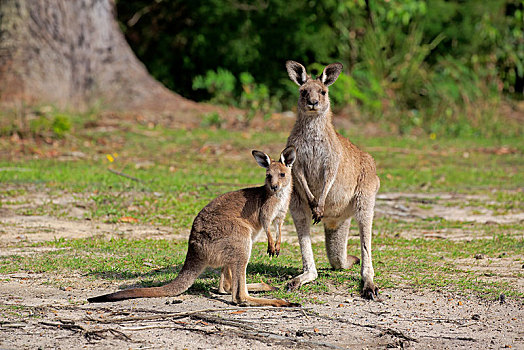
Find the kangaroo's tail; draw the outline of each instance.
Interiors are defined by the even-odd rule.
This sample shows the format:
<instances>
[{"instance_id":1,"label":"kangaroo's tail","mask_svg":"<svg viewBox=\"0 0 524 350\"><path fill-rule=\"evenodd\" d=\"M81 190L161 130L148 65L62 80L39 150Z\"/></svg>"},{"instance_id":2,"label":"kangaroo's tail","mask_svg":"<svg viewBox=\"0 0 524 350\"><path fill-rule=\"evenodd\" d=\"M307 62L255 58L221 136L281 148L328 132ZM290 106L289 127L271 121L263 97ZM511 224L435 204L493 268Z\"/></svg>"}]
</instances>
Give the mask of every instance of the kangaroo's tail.
<instances>
[{"instance_id":1,"label":"kangaroo's tail","mask_svg":"<svg viewBox=\"0 0 524 350\"><path fill-rule=\"evenodd\" d=\"M184 292L188 289L207 266L205 262L199 259L189 259L189 256L188 256L180 273L173 281L163 286L146 288L136 288L103 295L91 298L88 298L88 302L93 303L108 302L112 302L129 299L140 298L162 297L175 296Z\"/></svg>"}]
</instances>

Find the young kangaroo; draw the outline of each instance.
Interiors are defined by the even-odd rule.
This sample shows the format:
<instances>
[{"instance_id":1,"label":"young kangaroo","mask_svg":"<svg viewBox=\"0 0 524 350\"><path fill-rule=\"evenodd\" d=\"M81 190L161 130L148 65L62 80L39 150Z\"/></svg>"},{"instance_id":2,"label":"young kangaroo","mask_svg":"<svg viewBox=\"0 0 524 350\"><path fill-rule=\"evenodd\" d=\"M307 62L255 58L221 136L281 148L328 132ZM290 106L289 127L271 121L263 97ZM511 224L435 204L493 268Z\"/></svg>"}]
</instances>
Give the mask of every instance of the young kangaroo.
<instances>
[{"instance_id":1,"label":"young kangaroo","mask_svg":"<svg viewBox=\"0 0 524 350\"><path fill-rule=\"evenodd\" d=\"M314 224L323 221L324 225L326 250L331 266L336 269L347 269L360 260L356 257L347 255L347 243L351 217L355 218L359 226L361 247L361 272L363 283L362 293L365 298L374 299L379 293L373 282L374 272L372 264L371 247L372 222L374 213L375 197L380 185L374 160L369 154L360 150L348 140L336 132L332 123L332 115L327 88L335 82L342 70L342 64L334 63L327 66L318 79L312 79L301 64L293 61L287 61L286 66L290 79L299 86L298 113L296 122L286 143L297 148L297 159L292 171L294 187L290 204L290 210L297 232L301 249L304 272L287 283L290 290L316 279L317 275L310 239L310 223L312 218Z\"/></svg>"},{"instance_id":2,"label":"young kangaroo","mask_svg":"<svg viewBox=\"0 0 524 350\"><path fill-rule=\"evenodd\" d=\"M281 220L287 211L292 190L291 168L296 158L295 148L291 146L283 150L279 161L272 161L268 155L259 151L253 151L252 153L258 164L266 169L266 180L263 186L243 189L221 195L204 207L194 220L189 239L188 250L185 262L179 274L172 282L160 287L140 288L125 290L88 299L89 302L109 302L135 298L176 296L187 290L206 267L223 267L219 284L219 293L232 293L233 303L252 305L267 305L279 307L288 306L300 306L283 300L250 297L247 290L274 290L271 286L264 283L246 285L246 268L249 260L254 239L264 229L270 238L269 227L274 220ZM270 243L276 253L272 237Z\"/></svg>"}]
</instances>

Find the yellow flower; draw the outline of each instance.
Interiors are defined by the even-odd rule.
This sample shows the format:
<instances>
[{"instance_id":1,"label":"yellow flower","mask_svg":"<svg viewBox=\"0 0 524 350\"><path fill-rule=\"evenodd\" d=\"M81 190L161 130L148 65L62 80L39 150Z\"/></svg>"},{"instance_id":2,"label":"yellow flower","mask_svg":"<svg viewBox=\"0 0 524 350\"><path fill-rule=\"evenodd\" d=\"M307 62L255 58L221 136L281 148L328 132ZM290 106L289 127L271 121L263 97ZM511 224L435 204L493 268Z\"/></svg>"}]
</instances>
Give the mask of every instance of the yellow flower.
<instances>
[{"instance_id":1,"label":"yellow flower","mask_svg":"<svg viewBox=\"0 0 524 350\"><path fill-rule=\"evenodd\" d=\"M429 136L431 140L435 140L437 136L436 135L435 133L431 133Z\"/></svg>"},{"instance_id":2,"label":"yellow flower","mask_svg":"<svg viewBox=\"0 0 524 350\"><path fill-rule=\"evenodd\" d=\"M114 158L111 154L107 154L106 157L108 161L112 163L113 161L114 163Z\"/></svg>"}]
</instances>

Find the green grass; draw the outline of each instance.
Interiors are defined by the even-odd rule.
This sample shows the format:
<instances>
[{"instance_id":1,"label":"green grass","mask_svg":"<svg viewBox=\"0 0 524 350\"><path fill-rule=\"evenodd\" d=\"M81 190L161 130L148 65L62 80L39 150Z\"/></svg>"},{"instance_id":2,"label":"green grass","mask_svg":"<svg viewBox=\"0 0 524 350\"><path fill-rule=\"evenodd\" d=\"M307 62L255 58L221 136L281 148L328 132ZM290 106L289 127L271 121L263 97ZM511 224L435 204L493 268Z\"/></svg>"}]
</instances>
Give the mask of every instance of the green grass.
<instances>
[{"instance_id":1,"label":"green grass","mask_svg":"<svg viewBox=\"0 0 524 350\"><path fill-rule=\"evenodd\" d=\"M200 208L220 193L263 182L264 171L256 165L249 152L254 148L268 151L275 158L285 145L287 132L251 132L199 129L186 130L158 129L151 130L141 125L110 132L96 132L89 129L65 144L87 155L83 160L70 160L58 158L32 159L23 157L0 161L0 182L4 184L0 192L1 198L15 198L29 189L43 190L57 196L69 193L88 195L89 200L89 218L113 222L124 216L134 216L142 222L172 225L177 228L187 227ZM447 139L439 140L390 137L365 138L361 135L350 135L353 141L371 152L376 159L378 172L381 179L381 192L405 191L489 193L497 189L496 196L504 196L502 190L513 190L524 184L523 146L519 139L463 140ZM26 215L48 213L61 216L59 207L45 204L29 212L20 212ZM516 150L514 154L496 155L486 152L485 149L494 149L504 145ZM495 198L497 202L514 203L523 202L523 192L512 193L513 198ZM137 178L138 182L108 172L109 167ZM108 160L106 154L119 154L111 164ZM43 153L49 145L38 145ZM63 147L59 151L66 154L68 149Z\"/></svg>"},{"instance_id":2,"label":"green grass","mask_svg":"<svg viewBox=\"0 0 524 350\"><path fill-rule=\"evenodd\" d=\"M55 201L71 195L75 204L85 208L86 218L97 221L116 222L124 216L134 217L142 224L159 224L171 226L175 231L187 232L199 210L220 193L264 182L264 172L251 157L252 148L267 151L275 158L283 148L289 131L243 131L198 128L186 130L161 128L129 123L116 130L107 131L84 127L84 121L73 118L73 131L55 145L35 141L20 147L0 137L0 146L12 153L0 153L0 207L18 204L15 214L69 217L69 207ZM340 130L375 157L381 182L381 192L453 192L483 194L491 199L489 203L473 199L462 205L495 210L502 215L511 210L524 210L524 165L522 159L524 145L520 138L496 139L445 139L384 137L367 137L352 131ZM503 281L486 281L486 272L469 269L459 261L479 253L494 261L503 253L523 259L522 224L504 225L483 225L432 218L412 222L380 218L375 221L373 245L376 281L384 289L400 286L443 289L466 294L472 292L492 298L499 293L522 298L522 293ZM0 257L0 273L23 271L66 274L70 271L78 271L89 278L119 280L124 287L137 282L141 285L156 285L174 278L185 258L186 242L162 240L97 239L54 240L38 244L60 249L32 255ZM359 293L359 266L347 271L331 271L322 244L314 244L320 277L293 294L282 289L272 295L296 301L308 300L311 294L331 293L335 289L350 293ZM302 269L298 246L284 244L280 257L270 260L265 253L266 244L255 245L248 271L249 281L263 281L280 286ZM446 240L401 238L400 233L440 229L462 229L488 239L453 242ZM219 283L216 270L204 274L190 291L206 294ZM36 204L28 199L33 192L46 192L47 202ZM109 167L137 178L139 182L108 172ZM498 155L492 152L502 146L510 147L511 153ZM359 255L357 240L351 239L352 254ZM79 160L66 157L72 151L84 154ZM420 209L431 209L434 203L418 203ZM113 163L108 160L108 153L114 157Z\"/></svg>"},{"instance_id":3,"label":"green grass","mask_svg":"<svg viewBox=\"0 0 524 350\"><path fill-rule=\"evenodd\" d=\"M496 283L485 281L486 271L467 267L460 259L472 258L477 254L482 254L490 261L495 262L502 257L515 256L524 250L524 240L520 237L505 233L519 227L502 227L496 229L490 238L454 242L450 244L449 240L409 239L396 237L393 230L385 229L376 235L373 242L376 282L384 289L405 286L416 288L431 288L467 294L472 291L479 295L492 298L504 292L507 296L523 298L524 294L503 281ZM88 279L105 279L121 281L124 288L137 282L142 286L158 285L175 278L185 259L187 243L169 240L142 240L90 238L88 239L58 240L35 244L57 249L26 256L13 255L0 257L0 273L6 274L21 271L36 273L52 273L65 274L76 270ZM360 286L359 266L346 271L332 271L326 257L324 245L319 243L313 245L319 276L317 280L301 288L299 292L288 293L284 287L287 280L301 271L300 251L297 246L284 243L281 256L271 259L266 255L266 243L257 243L254 247L248 270L248 282L263 281L283 288L272 295L300 302L313 301L309 295L330 293L334 291L357 294ZM218 270L210 269L200 277L189 293L209 293L218 286ZM357 237L350 240L350 253L357 255L359 251Z\"/></svg>"}]
</instances>

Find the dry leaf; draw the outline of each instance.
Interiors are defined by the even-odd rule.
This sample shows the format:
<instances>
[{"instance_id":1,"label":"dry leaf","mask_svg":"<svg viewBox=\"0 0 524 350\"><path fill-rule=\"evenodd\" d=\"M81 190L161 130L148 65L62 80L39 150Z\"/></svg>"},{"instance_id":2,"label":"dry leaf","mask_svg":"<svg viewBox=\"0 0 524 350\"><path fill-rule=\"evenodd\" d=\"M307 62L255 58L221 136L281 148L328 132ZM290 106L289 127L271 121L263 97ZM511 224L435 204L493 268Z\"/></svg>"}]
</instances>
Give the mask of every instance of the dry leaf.
<instances>
[{"instance_id":1,"label":"dry leaf","mask_svg":"<svg viewBox=\"0 0 524 350\"><path fill-rule=\"evenodd\" d=\"M139 220L133 217L126 216L119 218L119 222L128 223L137 223Z\"/></svg>"},{"instance_id":2,"label":"dry leaf","mask_svg":"<svg viewBox=\"0 0 524 350\"><path fill-rule=\"evenodd\" d=\"M239 310L237 311L231 312L231 314L241 314L246 312L247 311Z\"/></svg>"}]
</instances>

